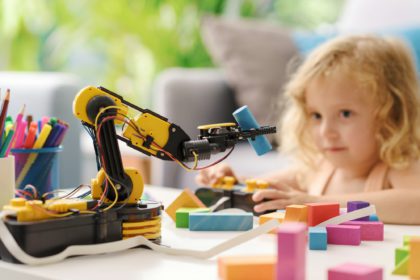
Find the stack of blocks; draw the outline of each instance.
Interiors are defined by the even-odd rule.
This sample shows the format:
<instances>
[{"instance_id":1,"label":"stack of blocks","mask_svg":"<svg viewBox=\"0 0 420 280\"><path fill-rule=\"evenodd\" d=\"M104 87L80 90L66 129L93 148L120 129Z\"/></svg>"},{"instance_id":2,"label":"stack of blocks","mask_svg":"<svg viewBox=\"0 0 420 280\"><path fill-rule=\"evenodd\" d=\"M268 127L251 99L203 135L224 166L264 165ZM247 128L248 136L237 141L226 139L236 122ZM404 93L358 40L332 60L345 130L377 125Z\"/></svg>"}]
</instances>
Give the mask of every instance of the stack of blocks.
<instances>
[{"instance_id":1,"label":"stack of blocks","mask_svg":"<svg viewBox=\"0 0 420 280\"><path fill-rule=\"evenodd\" d=\"M281 212L277 212L261 215L259 219L259 224L262 224L272 219L276 219L280 222L307 222L309 229L309 249L314 250L327 250L327 244L346 245L360 245L361 241L383 241L384 228L383 223L377 220L377 216L372 217L368 216L364 217L338 225L329 225L326 227L317 227L316 225L336 216L340 214L339 203L310 203L305 205L291 205L286 208L285 215ZM348 206L349 212L370 206L368 202L358 201L349 201Z\"/></svg>"},{"instance_id":2,"label":"stack of blocks","mask_svg":"<svg viewBox=\"0 0 420 280\"><path fill-rule=\"evenodd\" d=\"M309 250L326 250L328 244L359 245L362 240L383 240L383 223L376 221L378 217L365 217L338 225L328 225L324 227L316 227L321 223L340 214L339 203L310 203L305 205L291 205L287 207L285 212L281 211L271 213L260 216L259 223L262 224L272 219L276 219L280 222L285 222L277 230L277 242L278 246L277 258L273 256L221 257L219 261L219 274L222 279L272 279L276 274L276 279L295 280L305 279L306 248L306 230L309 225ZM169 216L176 222L176 226L180 228L187 228L198 231L231 231L252 229L253 223L253 213L230 214L224 213L209 213L210 209L206 207L190 190L186 189L181 194L166 210ZM382 269L363 265L351 264L347 264L330 269L328 273L330 280L343 279L373 280L382 279ZM399 265L405 261L408 269L413 276L420 277L420 269L409 263L420 262L420 239L412 238L410 242L411 256L409 261L404 250L399 251ZM348 212L369 206L369 203L357 201L348 203Z\"/></svg>"},{"instance_id":3,"label":"stack of blocks","mask_svg":"<svg viewBox=\"0 0 420 280\"><path fill-rule=\"evenodd\" d=\"M382 222L378 221L371 221L371 217L367 216L351 221L343 223L339 225L329 225L325 228L311 227L309 230L309 248L312 250L327 250L327 244L346 245L360 245L361 241L383 241L384 237L384 227ZM370 206L368 202L358 201L350 201L347 206L349 212ZM377 220L376 214L375 216Z\"/></svg>"},{"instance_id":4,"label":"stack of blocks","mask_svg":"<svg viewBox=\"0 0 420 280\"><path fill-rule=\"evenodd\" d=\"M189 189L185 189L167 208L166 211L170 217L174 220L177 228L188 228L193 231L243 231L252 229L253 225L253 217L252 213L211 213L209 208L206 208L202 202Z\"/></svg>"},{"instance_id":5,"label":"stack of blocks","mask_svg":"<svg viewBox=\"0 0 420 280\"><path fill-rule=\"evenodd\" d=\"M396 248L395 255L395 270L391 273L398 275L408 275L412 279L420 279L420 236L405 236L403 242L403 248Z\"/></svg>"}]
</instances>

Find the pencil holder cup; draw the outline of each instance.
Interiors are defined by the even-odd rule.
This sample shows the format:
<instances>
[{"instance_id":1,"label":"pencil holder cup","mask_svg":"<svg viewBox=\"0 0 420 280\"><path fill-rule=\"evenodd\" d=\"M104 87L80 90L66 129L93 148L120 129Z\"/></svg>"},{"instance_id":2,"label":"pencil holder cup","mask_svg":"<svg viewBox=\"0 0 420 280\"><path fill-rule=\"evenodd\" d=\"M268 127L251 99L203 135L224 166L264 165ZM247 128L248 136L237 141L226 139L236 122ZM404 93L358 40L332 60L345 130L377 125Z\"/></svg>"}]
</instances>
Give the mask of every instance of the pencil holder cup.
<instances>
[{"instance_id":1,"label":"pencil holder cup","mask_svg":"<svg viewBox=\"0 0 420 280\"><path fill-rule=\"evenodd\" d=\"M15 188L15 166L14 156L10 155L9 156L0 158L0 184L1 188L0 195L0 209L1 211L4 205L8 205L11 199L14 198Z\"/></svg>"},{"instance_id":2,"label":"pencil holder cup","mask_svg":"<svg viewBox=\"0 0 420 280\"><path fill-rule=\"evenodd\" d=\"M15 168L16 188L23 189L29 184L35 187L39 195L56 190L59 186L59 165L58 156L63 149L60 145L59 147L52 147L37 149L12 149L11 151L15 158Z\"/></svg>"}]
</instances>

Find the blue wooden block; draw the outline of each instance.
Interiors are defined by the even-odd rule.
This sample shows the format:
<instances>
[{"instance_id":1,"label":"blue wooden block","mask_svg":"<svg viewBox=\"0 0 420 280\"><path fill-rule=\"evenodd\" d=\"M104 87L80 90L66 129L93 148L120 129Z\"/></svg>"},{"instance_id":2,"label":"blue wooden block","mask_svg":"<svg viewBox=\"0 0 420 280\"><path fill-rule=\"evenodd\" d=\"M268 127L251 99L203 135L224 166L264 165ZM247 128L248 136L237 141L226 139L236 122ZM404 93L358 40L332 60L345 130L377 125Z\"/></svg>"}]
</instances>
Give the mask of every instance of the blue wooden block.
<instances>
[{"instance_id":1,"label":"blue wooden block","mask_svg":"<svg viewBox=\"0 0 420 280\"><path fill-rule=\"evenodd\" d=\"M211 213L190 213L189 218L189 229L192 231L244 231L252 229L253 225L253 213L221 213L213 212Z\"/></svg>"},{"instance_id":2,"label":"blue wooden block","mask_svg":"<svg viewBox=\"0 0 420 280\"><path fill-rule=\"evenodd\" d=\"M379 221L379 219L376 214L371 214L369 217L369 221Z\"/></svg>"},{"instance_id":3,"label":"blue wooden block","mask_svg":"<svg viewBox=\"0 0 420 280\"><path fill-rule=\"evenodd\" d=\"M327 250L327 231L325 227L310 227L309 230L309 249L312 250Z\"/></svg>"},{"instance_id":4,"label":"blue wooden block","mask_svg":"<svg viewBox=\"0 0 420 280\"><path fill-rule=\"evenodd\" d=\"M197 212L197 213L202 212L210 212L210 209L208 208L187 208L181 207L176 210L176 227L179 228L189 228L189 217L190 213Z\"/></svg>"}]
</instances>

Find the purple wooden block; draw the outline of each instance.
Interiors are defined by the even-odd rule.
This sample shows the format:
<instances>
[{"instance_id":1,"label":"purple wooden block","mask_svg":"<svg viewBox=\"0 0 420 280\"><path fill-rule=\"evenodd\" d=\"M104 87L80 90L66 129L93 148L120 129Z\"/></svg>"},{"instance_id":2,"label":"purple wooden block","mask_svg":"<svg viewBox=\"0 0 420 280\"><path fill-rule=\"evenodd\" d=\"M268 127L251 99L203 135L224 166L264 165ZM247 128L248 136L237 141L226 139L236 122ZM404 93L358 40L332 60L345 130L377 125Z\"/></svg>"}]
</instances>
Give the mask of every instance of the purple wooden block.
<instances>
[{"instance_id":1,"label":"purple wooden block","mask_svg":"<svg viewBox=\"0 0 420 280\"><path fill-rule=\"evenodd\" d=\"M277 231L278 251L278 257L276 271L276 280L305 280L306 254L306 224L302 223L288 222L280 225Z\"/></svg>"},{"instance_id":2,"label":"purple wooden block","mask_svg":"<svg viewBox=\"0 0 420 280\"><path fill-rule=\"evenodd\" d=\"M383 280L383 269L380 267L362 264L350 263L346 263L341 265L328 269L328 280Z\"/></svg>"},{"instance_id":3,"label":"purple wooden block","mask_svg":"<svg viewBox=\"0 0 420 280\"><path fill-rule=\"evenodd\" d=\"M327 225L326 230L327 228L327 240L328 244L347 245L356 245L356 246L360 245L361 241L361 231L360 226L340 225Z\"/></svg>"},{"instance_id":4,"label":"purple wooden block","mask_svg":"<svg viewBox=\"0 0 420 280\"><path fill-rule=\"evenodd\" d=\"M384 226L382 222L376 221L349 221L344 223L341 225L360 226L361 228L361 240L372 241L383 241L384 239Z\"/></svg>"},{"instance_id":5,"label":"purple wooden block","mask_svg":"<svg viewBox=\"0 0 420 280\"><path fill-rule=\"evenodd\" d=\"M369 202L361 201L348 201L347 204L347 212L349 212L364 208L368 207L370 205ZM369 216L365 216L357 219L354 220L357 221L369 221Z\"/></svg>"}]
</instances>

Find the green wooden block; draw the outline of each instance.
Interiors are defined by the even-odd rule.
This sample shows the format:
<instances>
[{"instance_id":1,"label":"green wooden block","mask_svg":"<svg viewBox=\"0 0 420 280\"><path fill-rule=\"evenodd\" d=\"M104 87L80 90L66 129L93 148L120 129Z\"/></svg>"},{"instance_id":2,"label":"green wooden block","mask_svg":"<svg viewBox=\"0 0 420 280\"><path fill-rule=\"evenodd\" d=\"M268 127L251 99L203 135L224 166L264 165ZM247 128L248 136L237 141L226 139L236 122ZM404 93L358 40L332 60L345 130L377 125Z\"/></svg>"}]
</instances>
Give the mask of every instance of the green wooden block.
<instances>
[{"instance_id":1,"label":"green wooden block","mask_svg":"<svg viewBox=\"0 0 420 280\"><path fill-rule=\"evenodd\" d=\"M176 210L176 227L179 228L189 228L189 213L206 213L210 212L210 209L208 208L180 208Z\"/></svg>"},{"instance_id":2,"label":"green wooden block","mask_svg":"<svg viewBox=\"0 0 420 280\"><path fill-rule=\"evenodd\" d=\"M395 251L395 266L399 266L398 265L405 257L409 255L409 247L404 247L402 248L396 248Z\"/></svg>"},{"instance_id":3,"label":"green wooden block","mask_svg":"<svg viewBox=\"0 0 420 280\"><path fill-rule=\"evenodd\" d=\"M392 274L397 275L408 275L408 263L409 257L408 255L403 259L402 259L398 265L397 265L392 273Z\"/></svg>"}]
</instances>

